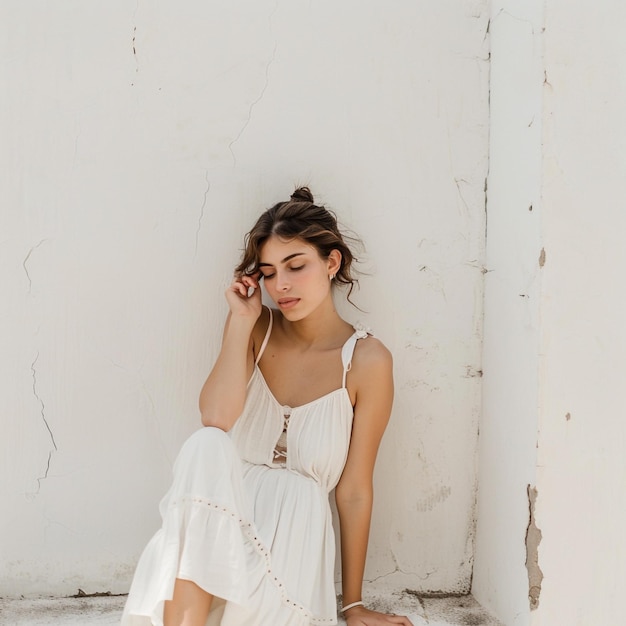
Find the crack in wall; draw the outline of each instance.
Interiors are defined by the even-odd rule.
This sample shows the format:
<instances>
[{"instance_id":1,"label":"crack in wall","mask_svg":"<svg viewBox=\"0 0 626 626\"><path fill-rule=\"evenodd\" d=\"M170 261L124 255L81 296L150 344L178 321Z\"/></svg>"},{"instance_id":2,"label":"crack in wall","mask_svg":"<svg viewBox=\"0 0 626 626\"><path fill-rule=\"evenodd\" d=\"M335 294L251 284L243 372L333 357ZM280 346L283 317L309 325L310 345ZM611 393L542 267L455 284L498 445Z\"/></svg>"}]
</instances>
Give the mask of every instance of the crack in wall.
<instances>
[{"instance_id":1,"label":"crack in wall","mask_svg":"<svg viewBox=\"0 0 626 626\"><path fill-rule=\"evenodd\" d=\"M136 35L137 27L135 26L134 25L133 30L132 47L134 59L135 59L136 67L136 72L138 72L138 64L136 48Z\"/></svg>"},{"instance_id":2,"label":"crack in wall","mask_svg":"<svg viewBox=\"0 0 626 626\"><path fill-rule=\"evenodd\" d=\"M228 147L231 153L233 161L233 166L235 166L237 162L233 147L235 143L239 141L239 140L250 123L252 116L253 110L257 104L261 101L269 85L269 73L271 65L274 63L276 57L277 43L275 43L272 56L266 66L265 71L265 82L259 95L250 105L247 118L239 132L234 139L230 142Z\"/></svg>"},{"instance_id":3,"label":"crack in wall","mask_svg":"<svg viewBox=\"0 0 626 626\"><path fill-rule=\"evenodd\" d=\"M33 252L41 246L45 242L49 239L45 238L39 241L35 246L31 247L24 260L22 264L25 273L28 281L28 293L30 294L32 290L32 281L27 265Z\"/></svg>"},{"instance_id":4,"label":"crack in wall","mask_svg":"<svg viewBox=\"0 0 626 626\"><path fill-rule=\"evenodd\" d=\"M33 383L32 386L33 394L40 405L40 412L41 418L49 435L53 449L49 450L46 466L44 474L36 479L38 484L36 494L40 493L41 481L48 477L51 462L52 454L58 450L55 438L45 414L45 404L39 394L37 389L38 385L37 376L37 370L36 365L40 355L38 351L31 365L31 370Z\"/></svg>"},{"instance_id":5,"label":"crack in wall","mask_svg":"<svg viewBox=\"0 0 626 626\"><path fill-rule=\"evenodd\" d=\"M137 387L147 400L150 406L150 410L152 418L149 420L149 424L156 434L157 441L163 453L164 458L172 465L173 462L161 430L161 424L158 418L156 405L143 376L141 372L143 365L136 369L131 369L115 361L107 355L103 356L116 368L122 371L129 376Z\"/></svg>"},{"instance_id":6,"label":"crack in wall","mask_svg":"<svg viewBox=\"0 0 626 626\"><path fill-rule=\"evenodd\" d=\"M395 565L394 569L371 579L363 578L364 582L371 584L400 572L399 573L409 576L415 576L422 580L427 580L431 576L437 572L437 568L429 571L423 576L416 572L403 569L399 564L395 551L391 548L391 556Z\"/></svg>"},{"instance_id":7,"label":"crack in wall","mask_svg":"<svg viewBox=\"0 0 626 626\"><path fill-rule=\"evenodd\" d=\"M499 12L490 20L490 23L494 21L503 14L519 22L525 23L531 26L531 35L535 35L536 32L534 23L530 20L515 16L504 8L501 8Z\"/></svg>"},{"instance_id":8,"label":"crack in wall","mask_svg":"<svg viewBox=\"0 0 626 626\"><path fill-rule=\"evenodd\" d=\"M77 130L74 140L74 149L72 163L72 169L74 170L76 166L77 157L78 153L78 147L79 139L82 133L79 123L76 120L75 126Z\"/></svg>"},{"instance_id":9,"label":"crack in wall","mask_svg":"<svg viewBox=\"0 0 626 626\"><path fill-rule=\"evenodd\" d=\"M488 163L487 175L484 180L484 191L483 189L484 197L484 205L485 225L484 229L485 245L486 245L488 229L488 184L489 164L489 160Z\"/></svg>"},{"instance_id":10,"label":"crack in wall","mask_svg":"<svg viewBox=\"0 0 626 626\"><path fill-rule=\"evenodd\" d=\"M132 46L133 56L135 63L135 70L137 74L139 70L139 65L138 61L136 45L136 36L137 30L136 19L139 8L139 0L137 0L136 3L132 18L133 29Z\"/></svg>"},{"instance_id":11,"label":"crack in wall","mask_svg":"<svg viewBox=\"0 0 626 626\"><path fill-rule=\"evenodd\" d=\"M207 203L207 197L209 193L211 188L211 184L208 177L208 169L205 172L205 178L206 186L205 190L202 204L200 208L195 236L195 247L194 258L197 256L199 236L201 231L205 208Z\"/></svg>"},{"instance_id":12,"label":"crack in wall","mask_svg":"<svg viewBox=\"0 0 626 626\"><path fill-rule=\"evenodd\" d=\"M387 572L376 577L371 579L364 578L363 580L369 584L374 583L381 579L385 578L394 574L400 571L398 566L396 565L395 569L389 572ZM394 562L395 560L395 554L394 556Z\"/></svg>"},{"instance_id":13,"label":"crack in wall","mask_svg":"<svg viewBox=\"0 0 626 626\"><path fill-rule=\"evenodd\" d=\"M456 185L459 197L466 210L466 215L470 213L470 208L462 193L461 188L461 183L469 184L468 181L462 178L454 178L455 185Z\"/></svg>"}]
</instances>

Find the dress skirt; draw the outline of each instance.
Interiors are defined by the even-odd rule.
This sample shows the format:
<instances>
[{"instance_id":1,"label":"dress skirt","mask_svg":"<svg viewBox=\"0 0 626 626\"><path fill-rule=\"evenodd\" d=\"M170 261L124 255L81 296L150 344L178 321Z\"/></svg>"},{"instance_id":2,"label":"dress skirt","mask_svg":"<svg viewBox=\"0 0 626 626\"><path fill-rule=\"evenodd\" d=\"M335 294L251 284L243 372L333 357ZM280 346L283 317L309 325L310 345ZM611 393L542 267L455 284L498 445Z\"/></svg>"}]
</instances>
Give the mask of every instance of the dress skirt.
<instances>
[{"instance_id":1,"label":"dress skirt","mask_svg":"<svg viewBox=\"0 0 626 626\"><path fill-rule=\"evenodd\" d=\"M333 580L334 542L327 490L311 478L293 470L249 463L241 459L230 436L219 428L205 427L196 432L185 442L175 463L173 484L159 505L164 524L146 546L138 564L122 619L122 626L163 626L164 602L172 598L176 578L190 580L215 597L206 626L329 626L337 623Z\"/></svg>"}]
</instances>

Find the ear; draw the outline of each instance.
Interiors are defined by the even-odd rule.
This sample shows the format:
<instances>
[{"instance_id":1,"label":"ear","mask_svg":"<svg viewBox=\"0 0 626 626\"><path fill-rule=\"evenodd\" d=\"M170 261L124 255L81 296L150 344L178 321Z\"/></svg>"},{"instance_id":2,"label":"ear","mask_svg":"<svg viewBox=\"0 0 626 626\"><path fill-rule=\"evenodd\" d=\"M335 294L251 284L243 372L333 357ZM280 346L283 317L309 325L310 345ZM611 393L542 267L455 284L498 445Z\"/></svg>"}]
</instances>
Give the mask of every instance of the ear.
<instances>
[{"instance_id":1,"label":"ear","mask_svg":"<svg viewBox=\"0 0 626 626\"><path fill-rule=\"evenodd\" d=\"M341 266L342 255L340 251L334 248L329 254L327 261L328 265L328 274L337 274Z\"/></svg>"}]
</instances>

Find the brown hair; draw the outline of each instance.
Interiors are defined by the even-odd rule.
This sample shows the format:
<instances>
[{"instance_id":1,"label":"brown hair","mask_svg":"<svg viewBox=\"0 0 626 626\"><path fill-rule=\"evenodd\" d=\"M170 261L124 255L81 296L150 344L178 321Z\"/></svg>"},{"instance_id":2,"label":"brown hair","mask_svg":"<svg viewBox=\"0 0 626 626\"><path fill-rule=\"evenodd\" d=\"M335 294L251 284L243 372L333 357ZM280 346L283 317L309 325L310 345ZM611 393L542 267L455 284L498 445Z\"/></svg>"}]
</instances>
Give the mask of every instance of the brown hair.
<instances>
[{"instance_id":1,"label":"brown hair","mask_svg":"<svg viewBox=\"0 0 626 626\"><path fill-rule=\"evenodd\" d=\"M334 248L341 253L341 264L333 280L343 285L349 285L347 297L349 301L352 292L358 281L351 272L353 262L357 261L346 240L357 246L363 245L356 237L343 235L338 228L336 216L324 207L315 204L309 187L300 187L294 191L289 201L277 203L260 216L252 229L245 237L245 249L241 261L235 270L237 274L256 274L259 270L261 247L270 236L274 235L287 239L300 239L316 248L321 258L327 259Z\"/></svg>"}]
</instances>

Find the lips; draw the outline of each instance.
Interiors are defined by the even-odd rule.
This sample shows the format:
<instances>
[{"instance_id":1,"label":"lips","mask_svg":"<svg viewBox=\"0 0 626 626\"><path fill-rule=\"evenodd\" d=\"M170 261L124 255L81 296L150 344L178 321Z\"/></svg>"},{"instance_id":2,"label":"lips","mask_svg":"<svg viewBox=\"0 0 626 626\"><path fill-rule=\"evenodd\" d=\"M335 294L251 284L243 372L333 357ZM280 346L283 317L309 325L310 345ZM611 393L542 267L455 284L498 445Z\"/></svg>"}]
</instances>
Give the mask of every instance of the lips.
<instances>
[{"instance_id":1,"label":"lips","mask_svg":"<svg viewBox=\"0 0 626 626\"><path fill-rule=\"evenodd\" d=\"M299 303L300 299L298 298L282 298L277 301L277 303L281 309L288 309L293 307Z\"/></svg>"}]
</instances>

